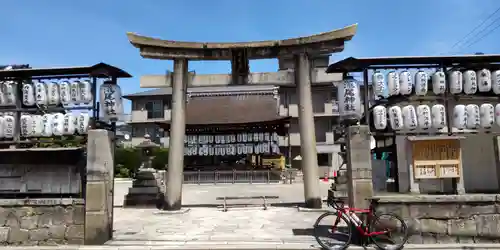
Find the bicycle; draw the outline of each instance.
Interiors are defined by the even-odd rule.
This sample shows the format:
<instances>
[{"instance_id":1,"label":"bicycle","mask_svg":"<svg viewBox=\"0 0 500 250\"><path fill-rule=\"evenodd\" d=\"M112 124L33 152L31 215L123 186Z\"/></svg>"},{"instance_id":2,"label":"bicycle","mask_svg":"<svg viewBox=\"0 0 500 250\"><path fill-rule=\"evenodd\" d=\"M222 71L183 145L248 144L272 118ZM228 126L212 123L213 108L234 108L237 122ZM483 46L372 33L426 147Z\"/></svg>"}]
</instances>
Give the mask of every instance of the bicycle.
<instances>
[{"instance_id":1,"label":"bicycle","mask_svg":"<svg viewBox=\"0 0 500 250\"><path fill-rule=\"evenodd\" d=\"M388 250L399 250L403 248L409 237L408 231L408 227L401 217L395 214L388 213L380 214L376 214L375 208L373 202L368 209L349 208L345 206L343 201L333 196L333 191L329 190L328 200L327 201L328 205L332 207L337 211L327 212L319 216L314 225L314 237L321 247L328 250L333 249L343 250L349 247L352 242L354 233L358 233L361 237L361 245L366 246L371 240L379 249ZM325 230L327 237L331 238L335 237L343 237L345 241L338 245L331 245L320 239L321 236L325 235ZM386 223L387 219L381 219L385 217L391 218L396 220L396 224ZM357 216L356 212L367 216L365 222ZM328 222L325 227L320 224L325 217ZM393 237L401 240L401 244L395 244ZM383 242L390 243L384 246ZM374 203L379 199L373 199ZM329 216L336 217L330 219ZM358 232L353 232L354 228ZM345 232L338 231L343 229Z\"/></svg>"}]
</instances>

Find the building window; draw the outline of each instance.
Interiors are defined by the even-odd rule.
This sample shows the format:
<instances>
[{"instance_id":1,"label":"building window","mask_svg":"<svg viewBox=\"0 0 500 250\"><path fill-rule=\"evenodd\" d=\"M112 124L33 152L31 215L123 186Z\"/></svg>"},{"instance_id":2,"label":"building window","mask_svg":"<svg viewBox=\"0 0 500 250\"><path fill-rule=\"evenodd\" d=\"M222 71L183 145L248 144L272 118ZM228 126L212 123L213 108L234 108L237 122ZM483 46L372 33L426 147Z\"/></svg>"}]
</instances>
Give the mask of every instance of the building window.
<instances>
[{"instance_id":1,"label":"building window","mask_svg":"<svg viewBox=\"0 0 500 250\"><path fill-rule=\"evenodd\" d=\"M145 126L134 126L132 129L132 137L138 137L143 138L147 133L152 139L156 138L159 138L164 137L165 133L159 127L155 125L149 125Z\"/></svg>"},{"instance_id":2,"label":"building window","mask_svg":"<svg viewBox=\"0 0 500 250\"><path fill-rule=\"evenodd\" d=\"M329 154L325 153L319 153L321 154L317 154L318 167L319 166L329 166L331 165L329 159Z\"/></svg>"},{"instance_id":3,"label":"building window","mask_svg":"<svg viewBox=\"0 0 500 250\"><path fill-rule=\"evenodd\" d=\"M161 100L155 100L153 101L148 101L145 106L147 111L147 119L163 119L164 117L163 101Z\"/></svg>"}]
</instances>

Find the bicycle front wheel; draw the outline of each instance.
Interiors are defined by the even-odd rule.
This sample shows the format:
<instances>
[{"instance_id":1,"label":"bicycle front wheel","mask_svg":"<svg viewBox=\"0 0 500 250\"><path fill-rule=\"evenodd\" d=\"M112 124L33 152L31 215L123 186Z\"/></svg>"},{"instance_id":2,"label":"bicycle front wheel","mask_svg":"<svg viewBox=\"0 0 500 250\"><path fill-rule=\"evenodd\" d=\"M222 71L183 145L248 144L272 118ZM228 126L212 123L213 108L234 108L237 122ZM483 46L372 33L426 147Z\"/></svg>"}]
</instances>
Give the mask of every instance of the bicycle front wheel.
<instances>
[{"instance_id":1,"label":"bicycle front wheel","mask_svg":"<svg viewBox=\"0 0 500 250\"><path fill-rule=\"evenodd\" d=\"M324 249L331 250L335 249L338 250L344 250L350 245L352 236L352 232L350 222L346 220L343 216L338 217L337 213L327 212L318 217L314 225L314 236L319 245Z\"/></svg>"},{"instance_id":2,"label":"bicycle front wheel","mask_svg":"<svg viewBox=\"0 0 500 250\"><path fill-rule=\"evenodd\" d=\"M403 249L404 245L407 241L409 236L408 228L406 224L401 217L395 214L377 214L373 219L370 226L370 233L375 233L377 234L370 237L372 241L379 249L386 250L398 250Z\"/></svg>"}]
</instances>

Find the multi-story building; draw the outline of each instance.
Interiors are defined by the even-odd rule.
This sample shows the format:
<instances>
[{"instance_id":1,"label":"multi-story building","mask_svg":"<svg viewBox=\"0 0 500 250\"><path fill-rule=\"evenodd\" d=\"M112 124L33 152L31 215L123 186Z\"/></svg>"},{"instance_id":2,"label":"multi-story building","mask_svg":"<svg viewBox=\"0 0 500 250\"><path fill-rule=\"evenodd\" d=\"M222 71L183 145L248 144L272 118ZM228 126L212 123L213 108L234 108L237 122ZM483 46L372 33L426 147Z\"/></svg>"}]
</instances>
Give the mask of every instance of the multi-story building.
<instances>
[{"instance_id":1,"label":"multi-story building","mask_svg":"<svg viewBox=\"0 0 500 250\"><path fill-rule=\"evenodd\" d=\"M188 99L203 96L235 96L247 93L274 95L276 102L276 112L282 117L291 117L288 135L281 137L279 143L280 149L288 158L287 162L295 168L300 168L300 138L298 121L299 109L297 89L293 86L281 86L271 84L267 85L256 85L213 87L198 87L188 88ZM338 106L336 99L336 90L331 82L312 84L312 95L315 126L317 158L321 177L324 173L335 170L342 163L337 154L341 148L333 142L335 141L333 130L339 121ZM142 141L145 134L149 134L157 142L168 147L168 134L155 125L155 122L171 120L171 88L160 88L132 94L124 97L132 101L131 121L132 129L132 137L129 144L134 146ZM323 72L323 68L328 66L328 57L324 56L313 61L313 66ZM280 71L288 71L293 70L291 60L280 60ZM208 101L206 105L212 105Z\"/></svg>"}]
</instances>

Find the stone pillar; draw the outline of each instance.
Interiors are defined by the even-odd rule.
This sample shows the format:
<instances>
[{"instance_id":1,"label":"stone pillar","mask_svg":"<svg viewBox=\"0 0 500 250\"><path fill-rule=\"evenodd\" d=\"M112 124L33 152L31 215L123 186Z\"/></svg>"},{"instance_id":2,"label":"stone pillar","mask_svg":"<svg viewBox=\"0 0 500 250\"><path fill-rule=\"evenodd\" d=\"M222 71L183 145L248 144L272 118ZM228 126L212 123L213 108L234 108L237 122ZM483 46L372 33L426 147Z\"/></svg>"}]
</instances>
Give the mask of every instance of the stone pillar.
<instances>
[{"instance_id":1,"label":"stone pillar","mask_svg":"<svg viewBox=\"0 0 500 250\"><path fill-rule=\"evenodd\" d=\"M370 133L369 126L362 125L348 127L346 136L347 144L347 161L348 191L347 193L349 206L359 208L368 208L370 202L365 199L373 197L373 193L372 172L370 146Z\"/></svg>"},{"instance_id":2,"label":"stone pillar","mask_svg":"<svg viewBox=\"0 0 500 250\"><path fill-rule=\"evenodd\" d=\"M113 224L113 214L114 160L114 152L113 133L109 131L101 129L88 131L87 154L87 162L86 171L87 181L85 189L85 232L84 243L92 245L101 245L112 238Z\"/></svg>"},{"instance_id":3,"label":"stone pillar","mask_svg":"<svg viewBox=\"0 0 500 250\"><path fill-rule=\"evenodd\" d=\"M304 53L294 56L295 69L295 82L297 87L297 91L299 95L299 127L301 146L301 155L302 157L301 166L303 173L305 201L306 207L311 208L321 208L322 204L319 188L319 181L317 157L314 118L312 102L311 83L311 71L310 62L307 54Z\"/></svg>"},{"instance_id":4,"label":"stone pillar","mask_svg":"<svg viewBox=\"0 0 500 250\"><path fill-rule=\"evenodd\" d=\"M169 156L167 170L167 174L165 192L166 190L164 209L167 210L181 210L183 173L184 161L184 153L185 121L186 92L188 76L188 63L187 59L174 59L174 73L172 87L172 110L169 147Z\"/></svg>"}]
</instances>

